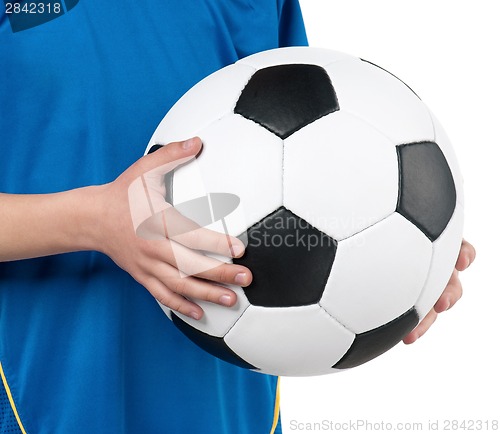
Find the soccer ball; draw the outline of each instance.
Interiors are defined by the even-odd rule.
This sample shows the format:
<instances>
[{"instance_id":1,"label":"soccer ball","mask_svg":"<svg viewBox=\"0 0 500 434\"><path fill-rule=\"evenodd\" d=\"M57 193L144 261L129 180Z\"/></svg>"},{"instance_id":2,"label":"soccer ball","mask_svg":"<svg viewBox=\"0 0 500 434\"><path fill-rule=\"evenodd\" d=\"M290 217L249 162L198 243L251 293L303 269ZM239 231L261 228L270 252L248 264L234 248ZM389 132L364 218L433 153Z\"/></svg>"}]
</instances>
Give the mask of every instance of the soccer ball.
<instances>
[{"instance_id":1,"label":"soccer ball","mask_svg":"<svg viewBox=\"0 0 500 434\"><path fill-rule=\"evenodd\" d=\"M233 262L249 266L255 279L247 289L229 285L239 296L233 309L199 301L206 314L199 322L161 306L177 326L191 340L211 354L241 367L275 375L303 376L324 374L355 367L372 359L394 346L420 322L438 299L452 273L462 239L463 213L462 181L453 150L440 123L408 85L375 64L355 57L326 49L297 47L272 50L252 55L218 71L198 83L175 104L156 129L146 153L168 143L198 135L205 145L195 161L184 165L165 177L166 200L182 211L187 205L204 200L212 215L203 225L247 240L246 254ZM230 204L222 198L235 198Z\"/></svg>"}]
</instances>

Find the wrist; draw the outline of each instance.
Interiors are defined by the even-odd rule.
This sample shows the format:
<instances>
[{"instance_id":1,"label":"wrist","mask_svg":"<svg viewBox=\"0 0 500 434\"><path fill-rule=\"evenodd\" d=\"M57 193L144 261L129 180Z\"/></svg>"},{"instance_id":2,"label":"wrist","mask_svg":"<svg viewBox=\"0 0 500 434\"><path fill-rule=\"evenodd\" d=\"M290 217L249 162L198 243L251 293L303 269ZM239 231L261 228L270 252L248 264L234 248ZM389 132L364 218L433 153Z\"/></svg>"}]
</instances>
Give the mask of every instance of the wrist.
<instances>
[{"instance_id":1,"label":"wrist","mask_svg":"<svg viewBox=\"0 0 500 434\"><path fill-rule=\"evenodd\" d=\"M75 223L68 225L68 239L72 239L72 250L90 250L103 251L104 230L107 215L106 198L105 194L107 185L100 186L90 186L74 190L75 195L73 197L74 201L72 221Z\"/></svg>"}]
</instances>

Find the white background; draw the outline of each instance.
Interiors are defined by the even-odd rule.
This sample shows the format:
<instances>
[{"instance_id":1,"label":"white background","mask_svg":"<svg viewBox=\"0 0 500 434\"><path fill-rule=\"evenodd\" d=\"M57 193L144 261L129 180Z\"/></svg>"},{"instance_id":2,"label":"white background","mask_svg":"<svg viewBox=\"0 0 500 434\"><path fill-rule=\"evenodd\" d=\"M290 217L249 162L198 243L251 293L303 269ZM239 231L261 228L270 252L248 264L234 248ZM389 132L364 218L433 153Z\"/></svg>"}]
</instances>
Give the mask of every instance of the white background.
<instances>
[{"instance_id":1,"label":"white background","mask_svg":"<svg viewBox=\"0 0 500 434\"><path fill-rule=\"evenodd\" d=\"M300 432L336 432L323 425L323 429L311 430L309 423L362 421L392 423L394 431L398 422L423 424L423 432L430 432L428 422L438 420L441 431L448 420L467 421L483 420L482 431L486 431L486 421L500 419L500 389L499 323L500 287L498 274L500 237L498 211L499 186L500 64L499 59L500 30L497 0L460 1L442 0L405 1L397 0L300 0L311 46L320 46L350 53L371 61L390 71L407 83L437 115L454 144L465 180L466 237L477 248L477 261L461 277L465 290L463 298L454 308L440 316L428 334L411 346L400 344L390 351L365 365L343 373L311 378L282 378L282 424L284 434ZM480 423L473 423L474 431L479 431ZM355 432L375 432L375 425L370 429Z\"/></svg>"}]
</instances>

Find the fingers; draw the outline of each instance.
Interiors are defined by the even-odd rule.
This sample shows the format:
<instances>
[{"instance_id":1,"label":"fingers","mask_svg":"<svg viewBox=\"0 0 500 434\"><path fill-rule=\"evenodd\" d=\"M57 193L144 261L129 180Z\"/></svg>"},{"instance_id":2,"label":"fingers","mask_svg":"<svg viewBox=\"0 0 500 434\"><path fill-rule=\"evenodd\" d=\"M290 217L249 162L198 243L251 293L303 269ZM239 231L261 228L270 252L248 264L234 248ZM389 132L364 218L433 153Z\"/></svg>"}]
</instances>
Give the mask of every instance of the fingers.
<instances>
[{"instance_id":1,"label":"fingers","mask_svg":"<svg viewBox=\"0 0 500 434\"><path fill-rule=\"evenodd\" d=\"M458 300L462 297L463 291L461 283L458 276L458 271L455 269L445 289L440 297L434 306L434 310L438 313L444 312L454 306Z\"/></svg>"},{"instance_id":2,"label":"fingers","mask_svg":"<svg viewBox=\"0 0 500 434\"><path fill-rule=\"evenodd\" d=\"M175 142L161 148L157 151L142 158L126 171L128 181L128 201L134 230L142 235L149 232L149 220L155 220L162 211L171 207L165 200L166 192L165 175L180 165L190 161L200 150L202 145L200 138L194 138L183 142Z\"/></svg>"},{"instance_id":3,"label":"fingers","mask_svg":"<svg viewBox=\"0 0 500 434\"><path fill-rule=\"evenodd\" d=\"M166 189L164 178L166 173L195 157L201 149L202 144L198 137L182 142L172 143L140 159L132 169L130 175L135 177L129 185L128 195L133 227L137 235L146 242L141 243L143 258L141 266L141 282L161 304L198 320L204 315L201 307L197 305L196 300L201 300L232 307L236 302L236 294L229 289L216 284L216 282L244 286L250 285L252 277L251 272L245 267L233 264L227 264L201 253L205 251L228 257L238 257L242 255L245 247L239 239L210 230L185 217L165 201Z\"/></svg>"},{"instance_id":4,"label":"fingers","mask_svg":"<svg viewBox=\"0 0 500 434\"><path fill-rule=\"evenodd\" d=\"M468 241L463 240L456 266L445 289L435 304L433 308L413 331L408 334L403 340L404 344L409 344L413 343L427 332L427 331L435 321L439 313L445 312L456 304L463 294L463 288L459 278L459 271L465 270L474 261L476 254L474 247Z\"/></svg>"},{"instance_id":5,"label":"fingers","mask_svg":"<svg viewBox=\"0 0 500 434\"><path fill-rule=\"evenodd\" d=\"M231 264L220 263L218 266L199 273L195 276L212 281L233 284L242 287L247 287L252 282L252 274L248 268Z\"/></svg>"},{"instance_id":6,"label":"fingers","mask_svg":"<svg viewBox=\"0 0 500 434\"><path fill-rule=\"evenodd\" d=\"M179 273L177 269L166 264L161 264L163 270L155 269L157 277L152 276L143 283L155 298L162 304L177 312L198 320L202 318L203 314L202 308L196 304L195 300L201 300L230 307L236 303L237 297L235 293L229 289L195 277L182 277Z\"/></svg>"},{"instance_id":7,"label":"fingers","mask_svg":"<svg viewBox=\"0 0 500 434\"><path fill-rule=\"evenodd\" d=\"M182 142L174 142L164 146L152 153L143 157L137 161L137 165L140 170L140 174L150 174L151 176L155 176L159 174L164 175L179 165L191 159L200 152L202 145L201 138L195 137Z\"/></svg>"},{"instance_id":8,"label":"fingers","mask_svg":"<svg viewBox=\"0 0 500 434\"><path fill-rule=\"evenodd\" d=\"M174 206L165 210L165 225L168 238L192 249L206 251L229 257L239 257L243 255L245 247L242 241L237 238L201 227L195 222L179 213Z\"/></svg>"},{"instance_id":9,"label":"fingers","mask_svg":"<svg viewBox=\"0 0 500 434\"><path fill-rule=\"evenodd\" d=\"M237 285L242 287L247 286L251 283L252 275L249 269L240 265L224 263L166 239L159 241L143 242L143 246L147 246L145 259L143 271L148 278L142 283L160 303L172 309L195 319L200 319L203 315L203 310L196 302L201 300L229 307L236 303L237 297L233 291L216 283Z\"/></svg>"},{"instance_id":10,"label":"fingers","mask_svg":"<svg viewBox=\"0 0 500 434\"><path fill-rule=\"evenodd\" d=\"M402 341L406 344L411 344L418 340L419 338L423 336L436 320L438 315L436 311L432 309L414 330L407 335Z\"/></svg>"},{"instance_id":11,"label":"fingers","mask_svg":"<svg viewBox=\"0 0 500 434\"><path fill-rule=\"evenodd\" d=\"M226 306L233 306L237 300L236 294L221 284L233 284L239 286L248 286L253 278L249 269L239 265L225 263L201 253L206 251L227 257L240 257L244 251L244 245L239 239L212 231L183 216L166 201L165 174L180 165L191 160L200 152L202 144L198 137L182 142L171 143L140 159L117 179L113 185L127 185L128 203L132 219L132 227L135 236L114 250L113 259L143 285L162 304L173 310L196 319L202 318L203 311L196 301L204 301Z\"/></svg>"},{"instance_id":12,"label":"fingers","mask_svg":"<svg viewBox=\"0 0 500 434\"><path fill-rule=\"evenodd\" d=\"M188 300L184 297L170 290L167 286L157 279L153 277L142 283L144 286L158 302L174 311L178 312L195 319L201 319L203 315L203 310L196 304Z\"/></svg>"},{"instance_id":13,"label":"fingers","mask_svg":"<svg viewBox=\"0 0 500 434\"><path fill-rule=\"evenodd\" d=\"M209 280L215 282L233 284L244 287L248 286L252 280L252 276L249 269L240 265L225 263L213 258L193 251L181 245L174 243L170 243L175 258L168 259L169 264L174 264L177 269L189 276L193 276Z\"/></svg>"},{"instance_id":14,"label":"fingers","mask_svg":"<svg viewBox=\"0 0 500 434\"><path fill-rule=\"evenodd\" d=\"M435 321L439 313L441 313L453 307L457 301L461 298L463 292L461 283L458 276L458 270L455 269L445 289L431 310L415 329L406 336L402 341L406 344L414 343L418 339L423 336Z\"/></svg>"},{"instance_id":15,"label":"fingers","mask_svg":"<svg viewBox=\"0 0 500 434\"><path fill-rule=\"evenodd\" d=\"M474 247L470 243L463 239L456 266L444 291L434 306L434 310L438 313L444 312L454 306L458 300L463 296L463 288L459 278L459 271L465 270L474 261L476 254Z\"/></svg>"},{"instance_id":16,"label":"fingers","mask_svg":"<svg viewBox=\"0 0 500 434\"><path fill-rule=\"evenodd\" d=\"M476 255L475 249L470 243L463 239L460 251L459 256L456 263L456 269L459 271L463 271L469 267L475 259Z\"/></svg>"},{"instance_id":17,"label":"fingers","mask_svg":"<svg viewBox=\"0 0 500 434\"><path fill-rule=\"evenodd\" d=\"M177 274L182 274L186 276L193 276L220 283L228 284L232 284L243 287L248 286L252 280L252 272L246 267L240 265L222 262L219 260L201 253L179 244L169 239L158 241L152 241L152 246L149 253L150 257L154 258L161 263L168 264L178 270ZM157 271L152 267L151 273L157 274Z\"/></svg>"},{"instance_id":18,"label":"fingers","mask_svg":"<svg viewBox=\"0 0 500 434\"><path fill-rule=\"evenodd\" d=\"M239 239L201 227L197 223L181 214L173 207L165 201L166 191L164 180L165 174L194 157L201 149L202 144L200 139L196 137L183 142L175 142L161 148L157 151L140 159L137 164L140 168L140 176L133 181L129 188L129 202L135 231L142 233L150 234L156 232L176 241L192 249L203 250L229 257L240 257L244 251L244 245Z\"/></svg>"},{"instance_id":19,"label":"fingers","mask_svg":"<svg viewBox=\"0 0 500 434\"><path fill-rule=\"evenodd\" d=\"M459 276L459 271L465 270L474 261L476 254L474 247L465 240L463 240L456 266L444 291L434 306L434 310L438 313L446 311L455 305L458 300L463 296L463 288Z\"/></svg>"}]
</instances>

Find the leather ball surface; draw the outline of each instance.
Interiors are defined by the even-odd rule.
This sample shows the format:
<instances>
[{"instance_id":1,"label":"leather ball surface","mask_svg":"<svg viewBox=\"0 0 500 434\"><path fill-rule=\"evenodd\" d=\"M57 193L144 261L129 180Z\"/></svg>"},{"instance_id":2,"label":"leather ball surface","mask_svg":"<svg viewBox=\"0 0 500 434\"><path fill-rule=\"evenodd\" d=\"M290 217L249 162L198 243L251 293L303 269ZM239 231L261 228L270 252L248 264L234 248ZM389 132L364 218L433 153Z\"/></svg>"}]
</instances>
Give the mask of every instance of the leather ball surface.
<instances>
[{"instance_id":1,"label":"leather ball surface","mask_svg":"<svg viewBox=\"0 0 500 434\"><path fill-rule=\"evenodd\" d=\"M182 166L166 177L166 199L182 211L183 205L205 197L208 201L223 193L239 198L238 204L217 216L210 228L246 239L246 255L233 261L251 268L255 280L247 288L228 286L238 294L237 306L229 308L197 301L206 313L200 322L163 308L178 328L196 344L217 357L244 368L277 375L302 376L325 374L358 366L389 350L417 325L437 301L451 275L460 248L464 213L462 180L450 142L435 116L405 83L373 63L335 51L306 47L275 49L252 55L212 74L189 90L166 115L151 139L147 152L167 143L199 135L204 148L194 162Z\"/></svg>"}]
</instances>

